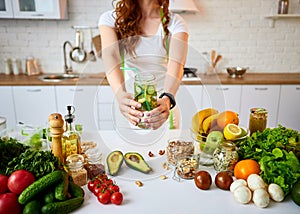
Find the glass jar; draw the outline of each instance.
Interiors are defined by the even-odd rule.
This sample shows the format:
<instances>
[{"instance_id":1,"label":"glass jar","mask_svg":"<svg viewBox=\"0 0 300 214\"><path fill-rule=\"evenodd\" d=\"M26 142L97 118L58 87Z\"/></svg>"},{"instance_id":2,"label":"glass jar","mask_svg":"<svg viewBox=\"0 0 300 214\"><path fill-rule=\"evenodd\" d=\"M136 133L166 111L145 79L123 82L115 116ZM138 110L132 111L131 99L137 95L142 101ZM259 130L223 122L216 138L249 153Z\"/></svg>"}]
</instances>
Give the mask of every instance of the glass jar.
<instances>
[{"instance_id":1,"label":"glass jar","mask_svg":"<svg viewBox=\"0 0 300 214\"><path fill-rule=\"evenodd\" d=\"M157 96L156 83L156 79L154 75L149 73L143 74L144 73L140 73L135 76L134 85L134 98L137 102L141 103L141 108L137 109L143 112L149 111L157 107ZM146 118L145 113L144 115L141 119L140 124L139 122L138 127L145 129L149 128L145 122L144 122Z\"/></svg>"},{"instance_id":2,"label":"glass jar","mask_svg":"<svg viewBox=\"0 0 300 214\"><path fill-rule=\"evenodd\" d=\"M289 2L289 0L279 0L278 3L278 14L288 14Z\"/></svg>"},{"instance_id":3,"label":"glass jar","mask_svg":"<svg viewBox=\"0 0 300 214\"><path fill-rule=\"evenodd\" d=\"M171 139L173 140L169 140L166 153L167 153L167 159L169 163L170 164L174 166L176 165L176 161L178 156L186 155L186 156L194 154L194 143L191 141L180 139Z\"/></svg>"},{"instance_id":4,"label":"glass jar","mask_svg":"<svg viewBox=\"0 0 300 214\"><path fill-rule=\"evenodd\" d=\"M225 142L221 143L219 147L215 150L213 154L213 158L214 168L217 172L226 171L232 174L233 174L234 167L238 160L238 156L237 149L234 143L230 141L223 141Z\"/></svg>"},{"instance_id":5,"label":"glass jar","mask_svg":"<svg viewBox=\"0 0 300 214\"><path fill-rule=\"evenodd\" d=\"M68 156L66 160L67 165L69 172L69 174L72 178L75 184L82 186L86 184L87 182L87 171L84 167L84 158L82 155L78 154L73 154L69 156Z\"/></svg>"},{"instance_id":6,"label":"glass jar","mask_svg":"<svg viewBox=\"0 0 300 214\"><path fill-rule=\"evenodd\" d=\"M185 179L193 179L198 170L199 164L200 154L196 154L198 155L180 155L175 159L177 159L176 168L176 172L179 177Z\"/></svg>"},{"instance_id":7,"label":"glass jar","mask_svg":"<svg viewBox=\"0 0 300 214\"><path fill-rule=\"evenodd\" d=\"M268 112L266 109L262 108L251 108L250 111L249 127L250 135L257 131L261 131L261 132L265 130L267 125L267 122Z\"/></svg>"},{"instance_id":8,"label":"glass jar","mask_svg":"<svg viewBox=\"0 0 300 214\"><path fill-rule=\"evenodd\" d=\"M106 173L105 172L104 166L102 163L102 154L96 146L95 148L91 148L86 151L87 161L84 167L87 171L88 178L91 179L95 178L97 175Z\"/></svg>"}]
</instances>

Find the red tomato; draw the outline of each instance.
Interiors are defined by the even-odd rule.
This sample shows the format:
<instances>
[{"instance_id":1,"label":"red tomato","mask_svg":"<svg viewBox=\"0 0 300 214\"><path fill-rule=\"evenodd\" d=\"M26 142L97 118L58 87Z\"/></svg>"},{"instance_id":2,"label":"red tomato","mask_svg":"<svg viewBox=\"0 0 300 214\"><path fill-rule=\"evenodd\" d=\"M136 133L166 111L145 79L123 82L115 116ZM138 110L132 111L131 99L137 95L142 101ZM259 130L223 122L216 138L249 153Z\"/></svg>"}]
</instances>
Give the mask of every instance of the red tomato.
<instances>
[{"instance_id":1,"label":"red tomato","mask_svg":"<svg viewBox=\"0 0 300 214\"><path fill-rule=\"evenodd\" d=\"M109 192L107 191L103 192L102 192L97 195L97 198L100 203L104 204L108 204L110 202L110 198L111 196Z\"/></svg>"},{"instance_id":2,"label":"red tomato","mask_svg":"<svg viewBox=\"0 0 300 214\"><path fill-rule=\"evenodd\" d=\"M121 192L115 192L111 195L110 200L113 204L119 205L121 204L123 200L123 196Z\"/></svg>"},{"instance_id":3,"label":"red tomato","mask_svg":"<svg viewBox=\"0 0 300 214\"><path fill-rule=\"evenodd\" d=\"M109 185L108 188L108 189L111 193L118 192L120 191L119 186L112 184L113 185Z\"/></svg>"},{"instance_id":4,"label":"red tomato","mask_svg":"<svg viewBox=\"0 0 300 214\"><path fill-rule=\"evenodd\" d=\"M0 174L0 194L2 194L8 192L8 188L7 185L8 181L8 177L4 175Z\"/></svg>"},{"instance_id":5,"label":"red tomato","mask_svg":"<svg viewBox=\"0 0 300 214\"><path fill-rule=\"evenodd\" d=\"M18 195L27 187L35 181L34 175L30 172L26 170L17 170L11 174L8 179L8 188L11 192L16 194Z\"/></svg>"},{"instance_id":6,"label":"red tomato","mask_svg":"<svg viewBox=\"0 0 300 214\"><path fill-rule=\"evenodd\" d=\"M102 192L104 192L107 188L108 187L104 184L97 184L94 188L93 192L96 196L97 195Z\"/></svg>"},{"instance_id":7,"label":"red tomato","mask_svg":"<svg viewBox=\"0 0 300 214\"><path fill-rule=\"evenodd\" d=\"M90 180L87 185L88 189L92 192L93 192L96 185L100 183L100 181L98 180Z\"/></svg>"},{"instance_id":8,"label":"red tomato","mask_svg":"<svg viewBox=\"0 0 300 214\"><path fill-rule=\"evenodd\" d=\"M18 197L16 194L12 193L7 193L0 195L0 214L8 214L6 213L13 214L18 214L22 212L22 210L21 206L18 202Z\"/></svg>"}]
</instances>

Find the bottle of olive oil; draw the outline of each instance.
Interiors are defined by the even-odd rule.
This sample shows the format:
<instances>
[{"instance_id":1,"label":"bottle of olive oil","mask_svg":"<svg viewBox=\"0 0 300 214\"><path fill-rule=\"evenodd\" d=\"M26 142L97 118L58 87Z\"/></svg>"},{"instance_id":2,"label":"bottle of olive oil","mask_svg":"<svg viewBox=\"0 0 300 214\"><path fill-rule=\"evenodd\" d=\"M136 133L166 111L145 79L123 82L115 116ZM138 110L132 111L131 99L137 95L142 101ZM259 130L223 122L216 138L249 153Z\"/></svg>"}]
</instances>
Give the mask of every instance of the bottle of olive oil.
<instances>
[{"instance_id":1,"label":"bottle of olive oil","mask_svg":"<svg viewBox=\"0 0 300 214\"><path fill-rule=\"evenodd\" d=\"M63 132L62 141L62 153L65 160L69 155L76 154L80 154L81 152L80 137L79 133L75 130L75 125L73 124L75 116L74 115L75 108L72 106L67 106L67 113L64 118L65 119L66 127L64 134Z\"/></svg>"}]
</instances>

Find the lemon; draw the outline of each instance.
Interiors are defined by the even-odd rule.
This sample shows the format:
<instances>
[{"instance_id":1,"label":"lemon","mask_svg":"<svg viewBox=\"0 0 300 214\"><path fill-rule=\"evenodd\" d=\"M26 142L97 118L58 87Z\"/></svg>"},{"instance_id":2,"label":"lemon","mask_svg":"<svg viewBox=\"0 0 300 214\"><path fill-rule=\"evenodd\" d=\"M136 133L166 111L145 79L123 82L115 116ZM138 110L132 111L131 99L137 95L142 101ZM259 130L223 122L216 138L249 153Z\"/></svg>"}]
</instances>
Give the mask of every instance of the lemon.
<instances>
[{"instance_id":1,"label":"lemon","mask_svg":"<svg viewBox=\"0 0 300 214\"><path fill-rule=\"evenodd\" d=\"M234 140L240 136L242 134L242 130L238 125L234 124L227 124L224 129L223 131L224 137L228 140Z\"/></svg>"}]
</instances>

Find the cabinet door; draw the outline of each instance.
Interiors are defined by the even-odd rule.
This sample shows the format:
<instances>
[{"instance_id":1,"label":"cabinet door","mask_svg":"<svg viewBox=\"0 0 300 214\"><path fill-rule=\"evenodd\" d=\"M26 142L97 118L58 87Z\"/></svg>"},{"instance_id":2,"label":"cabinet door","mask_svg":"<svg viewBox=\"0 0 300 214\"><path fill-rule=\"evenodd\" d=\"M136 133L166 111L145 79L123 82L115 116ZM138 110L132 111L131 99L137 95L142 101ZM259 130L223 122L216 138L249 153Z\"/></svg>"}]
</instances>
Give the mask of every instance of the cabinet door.
<instances>
[{"instance_id":1,"label":"cabinet door","mask_svg":"<svg viewBox=\"0 0 300 214\"><path fill-rule=\"evenodd\" d=\"M36 126L45 127L47 123L48 116L52 113L57 112L54 86L13 86L13 93L14 97L16 112L16 117L17 121Z\"/></svg>"},{"instance_id":2,"label":"cabinet door","mask_svg":"<svg viewBox=\"0 0 300 214\"><path fill-rule=\"evenodd\" d=\"M180 128L183 129L190 129L191 127L191 121L194 114L199 111L202 107L202 86L200 85L181 85L176 95L176 101L180 114Z\"/></svg>"},{"instance_id":3,"label":"cabinet door","mask_svg":"<svg viewBox=\"0 0 300 214\"><path fill-rule=\"evenodd\" d=\"M82 124L85 131L97 130L97 105L96 107L97 101L97 86L56 86L57 108L59 113L63 115L63 116L67 114L67 106L70 105L74 106L75 110L74 114L75 118L74 123L77 124Z\"/></svg>"},{"instance_id":4,"label":"cabinet door","mask_svg":"<svg viewBox=\"0 0 300 214\"><path fill-rule=\"evenodd\" d=\"M235 111L235 112L239 113L240 109L241 86L242 85L206 85L204 86L203 87L203 108L211 108L211 107L216 109L220 112L227 110Z\"/></svg>"},{"instance_id":5,"label":"cabinet door","mask_svg":"<svg viewBox=\"0 0 300 214\"><path fill-rule=\"evenodd\" d=\"M280 98L278 116L278 124L297 130L300 132L300 113L299 109L300 99L300 85L282 85L281 88Z\"/></svg>"},{"instance_id":6,"label":"cabinet door","mask_svg":"<svg viewBox=\"0 0 300 214\"><path fill-rule=\"evenodd\" d=\"M98 123L99 127L97 127L101 130L111 130L115 129L115 124L113 120L118 119L117 117L121 116L118 111L119 111L117 103L116 103L114 94L110 86L100 86L98 89Z\"/></svg>"},{"instance_id":7,"label":"cabinet door","mask_svg":"<svg viewBox=\"0 0 300 214\"><path fill-rule=\"evenodd\" d=\"M4 86L0 87L0 97L1 103L0 112L0 116L5 117L6 119L6 125L8 129L13 128L15 128L16 124L15 108L14 107L13 94L12 87L10 86Z\"/></svg>"},{"instance_id":8,"label":"cabinet door","mask_svg":"<svg viewBox=\"0 0 300 214\"><path fill-rule=\"evenodd\" d=\"M13 12L11 0L0 0L0 18L13 18Z\"/></svg>"},{"instance_id":9,"label":"cabinet door","mask_svg":"<svg viewBox=\"0 0 300 214\"><path fill-rule=\"evenodd\" d=\"M250 111L251 108L255 107L259 107L264 108L268 110L268 116L267 127L276 127L277 125L277 116L279 100L280 89L280 85L243 85L242 88L241 104L240 119L240 124L244 124L248 127Z\"/></svg>"},{"instance_id":10,"label":"cabinet door","mask_svg":"<svg viewBox=\"0 0 300 214\"><path fill-rule=\"evenodd\" d=\"M12 0L13 4L14 17L16 18L33 19L66 19L67 17L67 0Z\"/></svg>"}]
</instances>

